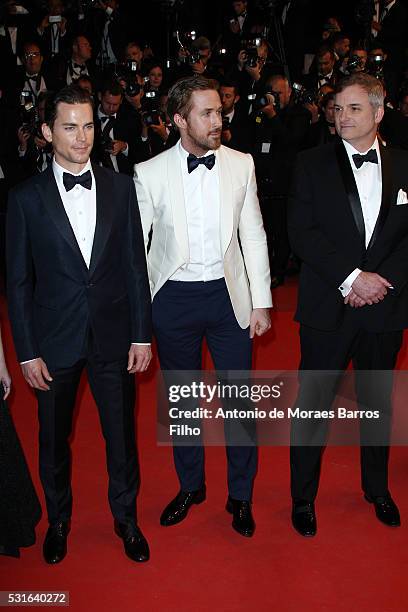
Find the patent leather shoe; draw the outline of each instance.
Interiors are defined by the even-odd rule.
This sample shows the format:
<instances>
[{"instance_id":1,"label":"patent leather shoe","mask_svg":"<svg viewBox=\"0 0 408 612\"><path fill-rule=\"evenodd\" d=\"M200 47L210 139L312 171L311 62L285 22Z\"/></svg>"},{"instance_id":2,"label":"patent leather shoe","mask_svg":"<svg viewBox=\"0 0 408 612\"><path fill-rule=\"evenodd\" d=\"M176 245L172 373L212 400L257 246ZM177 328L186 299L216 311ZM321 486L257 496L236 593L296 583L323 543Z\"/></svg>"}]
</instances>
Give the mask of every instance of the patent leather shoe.
<instances>
[{"instance_id":1,"label":"patent leather shoe","mask_svg":"<svg viewBox=\"0 0 408 612\"><path fill-rule=\"evenodd\" d=\"M70 530L70 521L61 521L49 527L47 531L43 546L43 556L45 561L49 564L57 564L63 560L67 553L67 537Z\"/></svg>"},{"instance_id":2,"label":"patent leather shoe","mask_svg":"<svg viewBox=\"0 0 408 612\"><path fill-rule=\"evenodd\" d=\"M365 494L364 497L369 503L374 504L375 512L378 520L388 526L397 527L401 525L400 514L397 506L389 494L383 497L376 497L372 498Z\"/></svg>"},{"instance_id":3,"label":"patent leather shoe","mask_svg":"<svg viewBox=\"0 0 408 612\"><path fill-rule=\"evenodd\" d=\"M238 533L246 537L252 537L255 530L255 523L252 515L251 506L251 502L246 500L235 500L229 496L226 505L226 511L233 515L232 526Z\"/></svg>"},{"instance_id":4,"label":"patent leather shoe","mask_svg":"<svg viewBox=\"0 0 408 612\"><path fill-rule=\"evenodd\" d=\"M116 520L114 522L114 531L123 541L125 553L130 559L136 562L145 562L149 560L150 554L149 547L147 541L139 527L135 523L128 524L120 522Z\"/></svg>"},{"instance_id":5,"label":"patent leather shoe","mask_svg":"<svg viewBox=\"0 0 408 612\"><path fill-rule=\"evenodd\" d=\"M315 535L317 530L317 524L314 503L303 500L293 502L292 510L292 522L293 526L298 533L305 537L311 537Z\"/></svg>"},{"instance_id":6,"label":"patent leather shoe","mask_svg":"<svg viewBox=\"0 0 408 612\"><path fill-rule=\"evenodd\" d=\"M160 524L163 526L171 526L179 523L185 519L189 510L193 504L200 504L206 500L206 488L204 486L198 490L189 492L180 490L176 497L166 506L160 518Z\"/></svg>"}]
</instances>

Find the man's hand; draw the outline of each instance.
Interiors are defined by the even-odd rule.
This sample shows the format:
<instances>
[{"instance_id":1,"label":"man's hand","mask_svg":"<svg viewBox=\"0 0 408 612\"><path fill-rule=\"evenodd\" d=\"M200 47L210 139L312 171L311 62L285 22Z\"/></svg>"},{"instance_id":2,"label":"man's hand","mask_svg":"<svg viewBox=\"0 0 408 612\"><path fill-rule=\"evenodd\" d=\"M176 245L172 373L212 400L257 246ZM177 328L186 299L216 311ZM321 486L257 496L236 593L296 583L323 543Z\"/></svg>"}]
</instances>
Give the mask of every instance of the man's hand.
<instances>
[{"instance_id":1,"label":"man's hand","mask_svg":"<svg viewBox=\"0 0 408 612\"><path fill-rule=\"evenodd\" d=\"M152 353L150 345L139 345L131 344L128 355L128 364L127 369L130 374L138 372L142 372L146 371L152 358Z\"/></svg>"},{"instance_id":2,"label":"man's hand","mask_svg":"<svg viewBox=\"0 0 408 612\"><path fill-rule=\"evenodd\" d=\"M250 321L250 339L254 338L255 334L259 336L263 335L265 333L270 329L271 325L270 313L268 308L257 308L252 310Z\"/></svg>"},{"instance_id":3,"label":"man's hand","mask_svg":"<svg viewBox=\"0 0 408 612\"><path fill-rule=\"evenodd\" d=\"M231 19L229 23L230 31L234 34L239 34L240 32L240 26L238 20L232 19Z\"/></svg>"},{"instance_id":4,"label":"man's hand","mask_svg":"<svg viewBox=\"0 0 408 612\"><path fill-rule=\"evenodd\" d=\"M380 32L382 28L381 24L375 20L374 19L371 23L371 28L377 32Z\"/></svg>"},{"instance_id":5,"label":"man's hand","mask_svg":"<svg viewBox=\"0 0 408 612\"><path fill-rule=\"evenodd\" d=\"M229 129L224 129L226 130L222 130L222 142L225 143L229 143L232 138L231 130Z\"/></svg>"},{"instance_id":6,"label":"man's hand","mask_svg":"<svg viewBox=\"0 0 408 612\"><path fill-rule=\"evenodd\" d=\"M39 390L46 391L50 390L50 388L45 381L51 382L53 380L44 361L40 358L37 358L32 361L21 365L24 378L32 388Z\"/></svg>"},{"instance_id":7,"label":"man's hand","mask_svg":"<svg viewBox=\"0 0 408 612\"><path fill-rule=\"evenodd\" d=\"M47 142L46 140L38 136L35 136L34 138L35 146L36 144L37 148L42 149L46 147L48 143Z\"/></svg>"},{"instance_id":8,"label":"man's hand","mask_svg":"<svg viewBox=\"0 0 408 612\"><path fill-rule=\"evenodd\" d=\"M349 294L348 294L344 300L344 304L347 304L353 308L358 308L366 305L368 303L367 302L358 296L352 289Z\"/></svg>"},{"instance_id":9,"label":"man's hand","mask_svg":"<svg viewBox=\"0 0 408 612\"><path fill-rule=\"evenodd\" d=\"M3 359L0 356L0 382L2 387L3 393L4 391L3 399L5 399L9 396L11 388L11 378L7 369L7 367Z\"/></svg>"},{"instance_id":10,"label":"man's hand","mask_svg":"<svg viewBox=\"0 0 408 612\"><path fill-rule=\"evenodd\" d=\"M21 151L26 151L30 135L29 131L26 130L24 126L21 126L18 130L17 134L19 142L19 147Z\"/></svg>"},{"instance_id":11,"label":"man's hand","mask_svg":"<svg viewBox=\"0 0 408 612\"><path fill-rule=\"evenodd\" d=\"M127 143L123 141L117 140L113 140L112 143L112 147L109 152L111 154L115 156L116 156L127 148Z\"/></svg>"},{"instance_id":12,"label":"man's hand","mask_svg":"<svg viewBox=\"0 0 408 612\"><path fill-rule=\"evenodd\" d=\"M165 125L162 120L160 116L159 119L159 123L157 124L152 124L150 127L152 131L160 137L163 142L166 142L169 136L166 125Z\"/></svg>"},{"instance_id":13,"label":"man's hand","mask_svg":"<svg viewBox=\"0 0 408 612\"><path fill-rule=\"evenodd\" d=\"M303 106L310 112L311 116L311 123L313 124L318 122L319 120L319 108L316 103L310 104L312 103L307 103Z\"/></svg>"},{"instance_id":14,"label":"man's hand","mask_svg":"<svg viewBox=\"0 0 408 612\"><path fill-rule=\"evenodd\" d=\"M376 303L384 299L384 298L387 293L387 289L392 287L391 283L386 279L376 273L366 272L361 272L354 281L352 285L352 288L355 294L363 300L369 305Z\"/></svg>"}]
</instances>

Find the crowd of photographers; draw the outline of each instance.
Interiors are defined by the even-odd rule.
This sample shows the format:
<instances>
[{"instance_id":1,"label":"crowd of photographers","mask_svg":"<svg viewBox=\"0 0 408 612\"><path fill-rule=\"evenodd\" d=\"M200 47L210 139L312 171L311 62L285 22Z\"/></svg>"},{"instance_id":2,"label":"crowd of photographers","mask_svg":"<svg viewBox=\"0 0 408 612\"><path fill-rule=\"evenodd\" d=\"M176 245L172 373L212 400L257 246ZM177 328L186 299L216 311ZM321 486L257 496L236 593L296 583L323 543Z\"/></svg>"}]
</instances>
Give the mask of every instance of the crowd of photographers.
<instances>
[{"instance_id":1,"label":"crowd of photographers","mask_svg":"<svg viewBox=\"0 0 408 612\"><path fill-rule=\"evenodd\" d=\"M222 144L254 155L260 202L267 234L273 273L272 287L282 284L290 266L297 266L289 257L290 252L286 229L286 201L294 159L299 150L328 142L336 137L334 127L334 87L341 77L356 71L367 71L386 83L387 107L380 134L382 142L408 149L408 80L405 86L407 11L405 0L384 0L380 2L357 2L353 35L346 32L338 17L321 13L317 21L310 0L293 0L274 3L273 15L243 0L232 0L216 43L199 32L186 31L180 26L174 37L174 52L171 58L135 39L131 23L122 14L119 0L85 0L69 11L71 5L60 0L49 0L43 10L30 10L17 1L3 2L0 26L0 54L2 65L0 77L0 197L1 225L3 233L8 188L17 182L47 168L52 159L52 149L42 136L41 125L48 96L74 81L95 99L95 129L94 162L131 175L135 164L159 153L177 142L178 135L166 114L167 90L179 77L197 73L217 81L223 109ZM322 25L311 36L310 23Z\"/></svg>"}]
</instances>

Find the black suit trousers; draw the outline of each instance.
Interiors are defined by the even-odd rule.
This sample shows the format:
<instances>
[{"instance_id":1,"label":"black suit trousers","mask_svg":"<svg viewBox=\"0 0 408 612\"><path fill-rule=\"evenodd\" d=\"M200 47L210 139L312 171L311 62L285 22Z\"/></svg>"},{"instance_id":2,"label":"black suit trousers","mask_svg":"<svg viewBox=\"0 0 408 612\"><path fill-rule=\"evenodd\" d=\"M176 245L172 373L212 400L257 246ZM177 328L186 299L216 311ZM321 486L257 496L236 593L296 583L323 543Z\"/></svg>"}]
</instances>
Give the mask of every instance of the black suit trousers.
<instances>
[{"instance_id":1,"label":"black suit trousers","mask_svg":"<svg viewBox=\"0 0 408 612\"><path fill-rule=\"evenodd\" d=\"M135 383L134 376L127 373L127 355L120 361L106 362L97 353L90 333L88 345L83 358L70 367L50 372L52 379L49 391L37 391L39 411L40 433L39 432L40 475L45 495L49 522L52 525L59 521L69 519L72 511L72 493L70 480L71 464L70 437L72 432L73 416L77 392L82 372L86 368L91 391L97 406L106 446L107 466L109 477L108 499L113 516L122 523L133 523L136 518L136 497L139 484L139 469L135 439L134 417Z\"/></svg>"},{"instance_id":2,"label":"black suit trousers","mask_svg":"<svg viewBox=\"0 0 408 612\"><path fill-rule=\"evenodd\" d=\"M354 369L356 397L358 406L380 411L380 423L365 418L360 421L361 457L361 471L362 489L368 496L373 497L386 495L388 491L388 465L389 447L383 443L391 424L391 397L393 378L392 373L402 341L402 331L379 333L367 331L364 327L364 310L371 307L367 306L360 309L354 310L348 307L340 328L333 331L323 331L300 325L301 357L299 384L299 391L295 406L303 410L329 410L341 378L341 373L352 359ZM317 433L310 430L305 433L305 421L296 420L292 422L290 459L291 467L291 491L293 500L302 500L313 501L317 495L323 447L318 442L323 438L318 437L316 445L308 444L311 440L309 436ZM320 383L316 386L309 375L301 373L306 370L333 370L333 377L325 377L324 388ZM295 445L301 439L304 446ZM328 428L327 420L322 426ZM381 440L377 445L375 439ZM368 371L374 371L371 376Z\"/></svg>"}]
</instances>

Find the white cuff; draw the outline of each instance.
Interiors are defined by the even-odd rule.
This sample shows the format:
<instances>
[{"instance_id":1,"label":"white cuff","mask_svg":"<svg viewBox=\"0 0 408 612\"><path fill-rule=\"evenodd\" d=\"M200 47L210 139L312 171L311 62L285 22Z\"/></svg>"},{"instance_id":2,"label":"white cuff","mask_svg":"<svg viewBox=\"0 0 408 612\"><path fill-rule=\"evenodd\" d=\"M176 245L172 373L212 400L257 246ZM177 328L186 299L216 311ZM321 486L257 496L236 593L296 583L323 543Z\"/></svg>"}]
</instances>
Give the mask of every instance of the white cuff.
<instances>
[{"instance_id":1,"label":"white cuff","mask_svg":"<svg viewBox=\"0 0 408 612\"><path fill-rule=\"evenodd\" d=\"M31 359L26 361L20 362L20 365L23 365L34 361L39 358L33 358L35 359Z\"/></svg>"},{"instance_id":2,"label":"white cuff","mask_svg":"<svg viewBox=\"0 0 408 612\"><path fill-rule=\"evenodd\" d=\"M344 298L349 294L352 288L353 283L357 277L361 272L361 270L357 268L344 280L344 281L339 288L338 288Z\"/></svg>"},{"instance_id":3,"label":"white cuff","mask_svg":"<svg viewBox=\"0 0 408 612\"><path fill-rule=\"evenodd\" d=\"M140 346L151 346L151 343L145 343L135 342L130 343L133 345Z\"/></svg>"}]
</instances>

